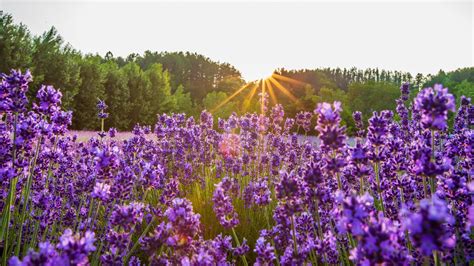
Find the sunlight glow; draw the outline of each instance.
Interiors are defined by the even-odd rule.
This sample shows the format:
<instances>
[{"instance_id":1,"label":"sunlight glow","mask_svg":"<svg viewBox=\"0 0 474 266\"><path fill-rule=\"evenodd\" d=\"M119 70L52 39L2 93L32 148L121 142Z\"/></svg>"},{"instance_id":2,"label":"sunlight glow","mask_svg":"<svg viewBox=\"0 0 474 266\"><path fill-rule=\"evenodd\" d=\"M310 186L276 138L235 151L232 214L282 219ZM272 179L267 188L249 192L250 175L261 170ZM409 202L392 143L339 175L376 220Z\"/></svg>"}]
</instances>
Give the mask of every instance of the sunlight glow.
<instances>
[{"instance_id":1,"label":"sunlight glow","mask_svg":"<svg viewBox=\"0 0 474 266\"><path fill-rule=\"evenodd\" d=\"M268 92L271 99L272 104L275 105L279 102L275 93L275 88L281 92L299 107L301 107L300 101L291 93L289 89L284 86L281 82L285 82L290 83L299 87L308 85L304 82L303 82L275 73L266 78L247 83L236 91L222 102L212 109L211 112L214 112L226 104L235 97L242 92L251 85L253 85L244 101L243 108L244 113L248 109L255 94L258 89L260 90L260 99L261 111L263 114L263 102L264 100L263 95Z\"/></svg>"}]
</instances>

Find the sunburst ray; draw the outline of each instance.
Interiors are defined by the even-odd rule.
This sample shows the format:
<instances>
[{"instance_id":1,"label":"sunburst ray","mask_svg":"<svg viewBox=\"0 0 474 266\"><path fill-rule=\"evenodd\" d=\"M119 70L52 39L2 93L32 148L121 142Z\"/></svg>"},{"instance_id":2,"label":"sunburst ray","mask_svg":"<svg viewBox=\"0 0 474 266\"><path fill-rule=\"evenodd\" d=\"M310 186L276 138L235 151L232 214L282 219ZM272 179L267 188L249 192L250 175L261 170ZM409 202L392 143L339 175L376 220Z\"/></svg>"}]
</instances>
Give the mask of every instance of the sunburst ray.
<instances>
[{"instance_id":1,"label":"sunburst ray","mask_svg":"<svg viewBox=\"0 0 474 266\"><path fill-rule=\"evenodd\" d=\"M265 82L268 89L269 94L273 104L276 105L278 102L276 96L274 92L273 87L271 83L267 78L265 81Z\"/></svg>"},{"instance_id":2,"label":"sunburst ray","mask_svg":"<svg viewBox=\"0 0 474 266\"><path fill-rule=\"evenodd\" d=\"M245 104L243 110L245 112L248 108L251 103L251 101L254 96L255 95L261 81L257 81L251 89L249 93L244 101L244 103L247 102L246 106Z\"/></svg>"},{"instance_id":3,"label":"sunburst ray","mask_svg":"<svg viewBox=\"0 0 474 266\"><path fill-rule=\"evenodd\" d=\"M286 96L292 101L298 105L300 104L299 100L286 88L274 78L272 77L271 76L268 80L280 90Z\"/></svg>"},{"instance_id":4,"label":"sunburst ray","mask_svg":"<svg viewBox=\"0 0 474 266\"><path fill-rule=\"evenodd\" d=\"M236 91L230 96L228 97L221 103L215 107L210 111L212 113L219 109L220 108L231 100L235 97L251 84L252 83L248 83L244 85Z\"/></svg>"},{"instance_id":5,"label":"sunburst ray","mask_svg":"<svg viewBox=\"0 0 474 266\"><path fill-rule=\"evenodd\" d=\"M272 78L280 80L286 82L294 84L294 85L303 86L307 85L307 83L300 81L287 77L281 75L276 73L273 73L271 77Z\"/></svg>"}]
</instances>

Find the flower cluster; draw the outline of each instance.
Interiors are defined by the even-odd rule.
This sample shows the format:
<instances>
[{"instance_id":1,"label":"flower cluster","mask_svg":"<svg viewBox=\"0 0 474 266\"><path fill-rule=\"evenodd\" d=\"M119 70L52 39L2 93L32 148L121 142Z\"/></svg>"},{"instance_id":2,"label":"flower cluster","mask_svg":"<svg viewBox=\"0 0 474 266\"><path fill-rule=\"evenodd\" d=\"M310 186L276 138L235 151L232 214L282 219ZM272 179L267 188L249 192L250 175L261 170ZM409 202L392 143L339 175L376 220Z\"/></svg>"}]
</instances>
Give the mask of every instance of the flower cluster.
<instances>
[{"instance_id":1,"label":"flower cluster","mask_svg":"<svg viewBox=\"0 0 474 266\"><path fill-rule=\"evenodd\" d=\"M357 129L355 137L348 136L341 122L342 107L340 102L318 104L313 113L297 110L295 117L286 117L283 105L269 106L268 95L262 94L260 100L261 113L234 114L227 118L215 118L205 110L198 119L181 114L160 114L155 125L136 125L127 137L118 136L115 128L106 128L107 106L102 99L97 103L100 137L82 132L77 136L67 130L72 121L72 113L61 108L61 92L48 85L40 86L35 100L26 97L31 74L14 71L0 77L0 212L2 217L0 227L1 263L13 265L261 265L410 265L468 265L474 258L472 235L474 220L473 150L474 144L474 108L469 98L462 97L451 129L447 119L454 107L454 97L440 85L421 90L411 103L409 83L402 83L395 110L378 110L369 115L354 111L353 117ZM319 136L310 136L312 126Z\"/></svg>"},{"instance_id":2,"label":"flower cluster","mask_svg":"<svg viewBox=\"0 0 474 266\"><path fill-rule=\"evenodd\" d=\"M455 100L453 95L448 92L447 88L443 88L441 84L435 84L433 88L429 87L422 90L415 99L414 106L417 111L421 112L421 121L424 128L432 129L437 130L444 130L447 126L447 117L448 111L454 111L455 107Z\"/></svg>"},{"instance_id":3,"label":"flower cluster","mask_svg":"<svg viewBox=\"0 0 474 266\"><path fill-rule=\"evenodd\" d=\"M105 103L105 101L99 99L97 104L97 108L99 112L98 114L98 118L100 119L104 119L108 118L108 113L105 112L105 111L108 107Z\"/></svg>"},{"instance_id":4,"label":"flower cluster","mask_svg":"<svg viewBox=\"0 0 474 266\"><path fill-rule=\"evenodd\" d=\"M411 241L415 247L419 249L422 254L427 255L431 255L433 251L448 249L453 247L455 243L455 239L451 232L447 228L450 224L454 223L454 218L450 214L447 206L445 202L434 195L431 199L423 199L419 205L419 211L403 214L406 215L403 226L409 232Z\"/></svg>"}]
</instances>

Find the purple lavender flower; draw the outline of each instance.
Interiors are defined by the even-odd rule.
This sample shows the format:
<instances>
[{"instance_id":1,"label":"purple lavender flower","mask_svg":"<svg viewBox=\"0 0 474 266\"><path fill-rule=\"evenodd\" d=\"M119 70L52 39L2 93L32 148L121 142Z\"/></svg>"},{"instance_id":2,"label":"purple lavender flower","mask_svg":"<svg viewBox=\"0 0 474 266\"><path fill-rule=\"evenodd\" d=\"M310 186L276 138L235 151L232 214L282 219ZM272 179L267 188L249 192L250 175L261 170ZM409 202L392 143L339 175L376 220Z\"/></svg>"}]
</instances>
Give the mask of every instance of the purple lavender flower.
<instances>
[{"instance_id":1,"label":"purple lavender flower","mask_svg":"<svg viewBox=\"0 0 474 266\"><path fill-rule=\"evenodd\" d=\"M233 252L234 256L242 256L247 253L250 249L247 243L247 240L244 238L241 244L235 248L234 248Z\"/></svg>"},{"instance_id":2,"label":"purple lavender flower","mask_svg":"<svg viewBox=\"0 0 474 266\"><path fill-rule=\"evenodd\" d=\"M393 264L402 265L409 265L410 259L411 259L406 248L403 244L402 237L403 233L399 231L399 227L389 219L384 217L381 211L377 217L371 215L370 220L364 225L362 234L357 237L357 246L350 251L350 259L354 261L357 265Z\"/></svg>"},{"instance_id":3,"label":"purple lavender flower","mask_svg":"<svg viewBox=\"0 0 474 266\"><path fill-rule=\"evenodd\" d=\"M401 100L405 102L406 101L409 99L410 89L410 84L409 82L405 82L401 85L400 89L401 93Z\"/></svg>"},{"instance_id":4,"label":"purple lavender flower","mask_svg":"<svg viewBox=\"0 0 474 266\"><path fill-rule=\"evenodd\" d=\"M190 245L192 243L192 239L199 233L200 221L200 215L194 213L190 200L180 198L176 198L171 202L171 206L166 210L165 215L168 218L169 222L167 226L169 229L169 236L167 240L167 244L171 246L177 246L177 247Z\"/></svg>"},{"instance_id":5,"label":"purple lavender flower","mask_svg":"<svg viewBox=\"0 0 474 266\"><path fill-rule=\"evenodd\" d=\"M125 205L116 205L114 210L110 218L110 223L115 226L121 226L124 228L130 229L134 225L139 223L143 220L145 207L144 203L135 202Z\"/></svg>"},{"instance_id":6,"label":"purple lavender flower","mask_svg":"<svg viewBox=\"0 0 474 266\"><path fill-rule=\"evenodd\" d=\"M98 99L97 108L99 112L98 114L98 118L100 119L104 119L108 118L108 113L105 112L105 111L108 107L105 103L105 101Z\"/></svg>"},{"instance_id":7,"label":"purple lavender flower","mask_svg":"<svg viewBox=\"0 0 474 266\"><path fill-rule=\"evenodd\" d=\"M201 125L204 128L211 129L213 127L213 123L214 123L212 114L208 112L205 110L204 109L201 113L200 119Z\"/></svg>"},{"instance_id":8,"label":"purple lavender flower","mask_svg":"<svg viewBox=\"0 0 474 266\"><path fill-rule=\"evenodd\" d=\"M454 129L457 133L458 132L469 126L469 107L471 104L471 99L464 96L461 96L461 103L458 111L455 118Z\"/></svg>"},{"instance_id":9,"label":"purple lavender flower","mask_svg":"<svg viewBox=\"0 0 474 266\"><path fill-rule=\"evenodd\" d=\"M226 188L225 182L221 182L216 185L213 196L213 203L214 201L213 209L218 219L220 224L224 227L228 229L235 227L239 223L238 216L234 209L231 196L230 197L229 192Z\"/></svg>"},{"instance_id":10,"label":"purple lavender flower","mask_svg":"<svg viewBox=\"0 0 474 266\"><path fill-rule=\"evenodd\" d=\"M393 115L391 111L386 111L386 110L379 113L377 112L373 112L373 116L369 119L369 125L368 130L367 137L371 144L375 146L379 146L384 144L388 136L389 132L389 126L391 122Z\"/></svg>"},{"instance_id":11,"label":"purple lavender flower","mask_svg":"<svg viewBox=\"0 0 474 266\"><path fill-rule=\"evenodd\" d=\"M259 265L257 266L264 265L273 265L273 261L276 259L275 252L274 248L273 247L270 243L266 242L264 238L263 237L259 237L256 242L254 250L257 255L257 259L255 265Z\"/></svg>"},{"instance_id":12,"label":"purple lavender flower","mask_svg":"<svg viewBox=\"0 0 474 266\"><path fill-rule=\"evenodd\" d=\"M271 192L269 188L268 187L267 180L266 179L259 181L255 182L254 187L253 194L254 192L254 202L259 206L265 206L269 204L271 200Z\"/></svg>"},{"instance_id":13,"label":"purple lavender flower","mask_svg":"<svg viewBox=\"0 0 474 266\"><path fill-rule=\"evenodd\" d=\"M34 109L40 113L43 114L47 115L51 115L59 111L60 109L62 95L61 92L53 88L53 86L46 86L44 85L38 90L37 97L39 101L39 104L34 104Z\"/></svg>"},{"instance_id":14,"label":"purple lavender flower","mask_svg":"<svg viewBox=\"0 0 474 266\"><path fill-rule=\"evenodd\" d=\"M9 263L10 266L23 266L38 265L53 266L59 264L55 264L60 261L58 258L58 254L53 245L48 242L39 243L39 251L37 252L30 249L27 254L21 261L17 256L10 258Z\"/></svg>"},{"instance_id":15,"label":"purple lavender flower","mask_svg":"<svg viewBox=\"0 0 474 266\"><path fill-rule=\"evenodd\" d=\"M51 120L53 123L53 133L56 134L63 135L67 130L68 126L72 124L72 111L58 111L60 112L55 112L52 116Z\"/></svg>"},{"instance_id":16,"label":"purple lavender flower","mask_svg":"<svg viewBox=\"0 0 474 266\"><path fill-rule=\"evenodd\" d=\"M303 193L303 183L300 176L299 176L293 172L289 173L282 171L280 173L280 178L279 182L275 185L275 189L277 198L281 204L284 204L286 214L290 216L294 213L302 210L303 201L302 197Z\"/></svg>"},{"instance_id":17,"label":"purple lavender flower","mask_svg":"<svg viewBox=\"0 0 474 266\"><path fill-rule=\"evenodd\" d=\"M341 127L339 124L341 120L340 116L341 108L341 103L336 101L332 105L328 103L319 103L314 111L314 113L318 115L317 121L317 125L315 129L319 131L322 144L322 148L328 148L333 150L341 148L345 145L346 138L344 133L345 131L345 127Z\"/></svg>"},{"instance_id":18,"label":"purple lavender flower","mask_svg":"<svg viewBox=\"0 0 474 266\"><path fill-rule=\"evenodd\" d=\"M105 101L98 99L97 108L99 111L103 111L107 109L108 106L105 103Z\"/></svg>"},{"instance_id":19,"label":"purple lavender flower","mask_svg":"<svg viewBox=\"0 0 474 266\"><path fill-rule=\"evenodd\" d=\"M83 265L88 264L88 254L97 249L94 245L95 239L95 234L89 231L85 232L84 237L79 234L73 234L72 229L66 229L61 237L59 242L57 245L58 250L62 251L62 256L67 258L71 264L78 265Z\"/></svg>"},{"instance_id":20,"label":"purple lavender flower","mask_svg":"<svg viewBox=\"0 0 474 266\"><path fill-rule=\"evenodd\" d=\"M356 131L357 138L358 137L363 137L365 133L364 126L362 119L362 113L359 111L355 111L353 114L353 119L355 123Z\"/></svg>"},{"instance_id":21,"label":"purple lavender flower","mask_svg":"<svg viewBox=\"0 0 474 266\"><path fill-rule=\"evenodd\" d=\"M403 217L403 226L409 233L412 244L425 256L431 256L432 252L436 250L443 250L452 248L454 246L455 240L454 236L449 232L447 226L453 223L454 219L450 214L448 209L446 203L435 195L430 199L423 199L419 205L419 211L409 213Z\"/></svg>"},{"instance_id":22,"label":"purple lavender flower","mask_svg":"<svg viewBox=\"0 0 474 266\"><path fill-rule=\"evenodd\" d=\"M296 122L297 126L303 128L305 132L308 132L310 130L311 124L312 114L309 112L300 111L296 116Z\"/></svg>"},{"instance_id":23,"label":"purple lavender flower","mask_svg":"<svg viewBox=\"0 0 474 266\"><path fill-rule=\"evenodd\" d=\"M103 201L107 201L109 199L110 191L111 186L105 183L97 182L94 187L93 191L91 195L93 198L97 198Z\"/></svg>"},{"instance_id":24,"label":"purple lavender flower","mask_svg":"<svg viewBox=\"0 0 474 266\"><path fill-rule=\"evenodd\" d=\"M372 207L373 207L374 198L367 193L365 195L357 197L353 195L345 198L341 203L341 207L337 221L337 225L336 226L340 234L344 234L347 232L351 232L355 236L363 234L363 228L366 218L368 217Z\"/></svg>"},{"instance_id":25,"label":"purple lavender flower","mask_svg":"<svg viewBox=\"0 0 474 266\"><path fill-rule=\"evenodd\" d=\"M292 118L288 118L285 120L284 129L284 130L286 133L290 132L295 123L295 120Z\"/></svg>"},{"instance_id":26,"label":"purple lavender flower","mask_svg":"<svg viewBox=\"0 0 474 266\"><path fill-rule=\"evenodd\" d=\"M117 133L117 129L112 127L109 129L109 136L110 138L114 138L115 137Z\"/></svg>"},{"instance_id":27,"label":"purple lavender flower","mask_svg":"<svg viewBox=\"0 0 474 266\"><path fill-rule=\"evenodd\" d=\"M28 83L32 81L32 77L28 69L23 75L21 71L11 70L10 75L2 74L1 77L2 80L0 86L0 112L24 112L28 103L28 100L26 96L26 92L28 89Z\"/></svg>"},{"instance_id":28,"label":"purple lavender flower","mask_svg":"<svg viewBox=\"0 0 474 266\"><path fill-rule=\"evenodd\" d=\"M455 111L455 99L453 95L449 93L447 88L443 88L441 84L435 84L433 88L429 87L422 90L416 97L414 102L414 106L417 111L421 112L421 122L424 128L432 129L437 130L444 130L447 126L447 117L448 111Z\"/></svg>"},{"instance_id":29,"label":"purple lavender flower","mask_svg":"<svg viewBox=\"0 0 474 266\"><path fill-rule=\"evenodd\" d=\"M281 124L283 121L285 112L283 106L280 104L276 104L278 105L273 106L271 113L272 123L277 133L278 132L281 130Z\"/></svg>"}]
</instances>

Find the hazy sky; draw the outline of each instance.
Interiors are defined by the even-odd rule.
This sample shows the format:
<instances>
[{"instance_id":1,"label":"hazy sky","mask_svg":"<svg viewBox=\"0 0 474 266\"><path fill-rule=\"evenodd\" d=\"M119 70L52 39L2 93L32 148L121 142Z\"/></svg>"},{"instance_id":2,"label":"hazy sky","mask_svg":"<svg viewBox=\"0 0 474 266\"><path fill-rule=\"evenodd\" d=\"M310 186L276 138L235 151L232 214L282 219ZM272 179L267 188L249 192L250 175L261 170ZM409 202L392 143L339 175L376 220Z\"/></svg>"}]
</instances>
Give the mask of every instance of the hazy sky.
<instances>
[{"instance_id":1,"label":"hazy sky","mask_svg":"<svg viewBox=\"0 0 474 266\"><path fill-rule=\"evenodd\" d=\"M474 4L470 1L464 1L378 2L341 1L323 2L266 1L254 2L181 2L158 2L154 1L138 2L90 1L80 2L0 0L0 9L12 14L16 22L23 22L35 34L39 34L54 25L67 42L83 52L104 54L109 50L116 56L125 56L133 52L141 53L146 50L159 51L188 51L200 53L218 61L231 63L241 71L245 79L252 80L268 76L274 68L284 67L288 69L327 67L375 67L413 72L434 73L440 69L451 70L459 67L474 66Z\"/></svg>"}]
</instances>

